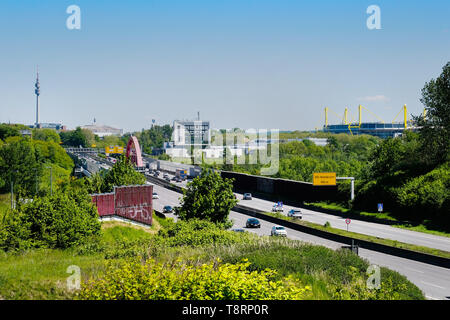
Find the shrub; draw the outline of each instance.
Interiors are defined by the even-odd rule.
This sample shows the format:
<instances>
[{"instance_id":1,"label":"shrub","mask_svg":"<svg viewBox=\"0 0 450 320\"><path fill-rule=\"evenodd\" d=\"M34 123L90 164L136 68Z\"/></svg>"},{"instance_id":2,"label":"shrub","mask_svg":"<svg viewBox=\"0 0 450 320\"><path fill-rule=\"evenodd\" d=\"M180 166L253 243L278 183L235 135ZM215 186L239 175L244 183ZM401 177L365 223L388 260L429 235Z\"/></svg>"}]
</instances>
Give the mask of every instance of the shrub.
<instances>
[{"instance_id":1,"label":"shrub","mask_svg":"<svg viewBox=\"0 0 450 320\"><path fill-rule=\"evenodd\" d=\"M291 278L281 281L272 280L277 271L267 269L261 272L256 271L250 272L248 268L250 263L246 261L236 264L223 264L218 260L210 263L197 266L184 263L179 260L170 265L158 263L151 259L144 264L134 261L122 262L117 266L110 265L109 269L101 278L89 281L83 284L78 299L127 300L143 299L150 300L244 300L285 299L296 300L303 299L310 291L309 287L302 288Z\"/></svg>"},{"instance_id":2,"label":"shrub","mask_svg":"<svg viewBox=\"0 0 450 320\"><path fill-rule=\"evenodd\" d=\"M59 191L55 192L53 196L48 196L34 199L34 201L28 204L22 205L15 211L8 215L0 231L0 248L4 250L25 249L31 247L56 248L65 248L70 247L85 239L100 234L100 224L97 211L87 193L77 190L67 190L66 193Z\"/></svg>"},{"instance_id":3,"label":"shrub","mask_svg":"<svg viewBox=\"0 0 450 320\"><path fill-rule=\"evenodd\" d=\"M229 244L246 241L246 240L253 236L245 233L235 233L230 231L224 230L223 225L210 222L205 220L191 219L192 220L185 221L181 220L165 229L161 229L158 234L158 239L168 246L179 246L183 245L194 246L217 244Z\"/></svg>"}]
</instances>

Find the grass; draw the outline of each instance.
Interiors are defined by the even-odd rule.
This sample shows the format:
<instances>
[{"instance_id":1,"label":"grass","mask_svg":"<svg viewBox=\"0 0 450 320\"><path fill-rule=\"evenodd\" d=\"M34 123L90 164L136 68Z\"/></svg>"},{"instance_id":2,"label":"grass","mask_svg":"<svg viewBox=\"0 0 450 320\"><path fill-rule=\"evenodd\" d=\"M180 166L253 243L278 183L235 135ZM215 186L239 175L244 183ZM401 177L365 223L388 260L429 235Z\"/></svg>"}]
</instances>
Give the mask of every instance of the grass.
<instances>
[{"instance_id":1,"label":"grass","mask_svg":"<svg viewBox=\"0 0 450 320\"><path fill-rule=\"evenodd\" d=\"M330 249L284 238L260 237L253 235L242 237L243 241L225 245L216 242L201 246L180 246L170 247L152 240L158 230L169 227L174 223L169 219L165 219L155 216L154 224L151 228L147 228L116 221L102 223L101 249L95 248L91 251L80 251L76 248L64 250L48 249L35 249L20 253L10 253L0 252L0 299L74 299L74 294L66 289L66 282L68 277L67 268L72 265L80 266L82 281L100 277L107 269L108 261L114 262L123 258L151 256L160 262L172 262L180 258L194 264L211 262L219 258L225 263L236 263L245 258L249 259L252 270L262 270L269 268L277 270L277 280L290 275L299 280L303 286L312 286L312 293L307 299L333 299L336 288L344 288L352 282L351 267L357 270L359 280L367 277L366 272L369 263L348 250L334 251ZM382 267L382 281L388 279L393 283L401 284L403 288L391 290L398 290L400 299L424 299L422 292L404 277L395 272ZM89 240L83 246L89 247Z\"/></svg>"},{"instance_id":2,"label":"grass","mask_svg":"<svg viewBox=\"0 0 450 320\"><path fill-rule=\"evenodd\" d=\"M325 227L325 226L313 223L307 221L294 219L283 215L280 213L276 213L268 212L264 214L288 221L312 228L336 234L349 237L356 239L382 244L390 246L409 250L433 255L450 259L450 252L432 248L410 244L405 243L394 240L380 238L363 234L347 231L340 229L334 228L330 226Z\"/></svg>"},{"instance_id":3,"label":"grass","mask_svg":"<svg viewBox=\"0 0 450 320\"><path fill-rule=\"evenodd\" d=\"M450 233L445 231L437 230L433 229L433 227L428 226L425 224L421 224L414 226L410 224L406 223L402 223L397 219L393 217L390 213L386 212L379 213L351 210L340 205L335 203L317 202L312 203L305 203L306 205L318 208L319 209L326 209L334 211L338 214L351 214L357 216L375 218L381 222L384 220L387 222L399 222L398 224L394 224L391 226L403 229L408 230L426 233L446 237L450 237Z\"/></svg>"},{"instance_id":4,"label":"grass","mask_svg":"<svg viewBox=\"0 0 450 320\"><path fill-rule=\"evenodd\" d=\"M112 221L102 222L103 240L107 242L116 242L125 239L132 241L144 239L149 239L152 234L156 234L161 227L157 220L154 219L153 225L150 227L143 227L138 225L134 225L130 223L123 222L117 221Z\"/></svg>"}]
</instances>

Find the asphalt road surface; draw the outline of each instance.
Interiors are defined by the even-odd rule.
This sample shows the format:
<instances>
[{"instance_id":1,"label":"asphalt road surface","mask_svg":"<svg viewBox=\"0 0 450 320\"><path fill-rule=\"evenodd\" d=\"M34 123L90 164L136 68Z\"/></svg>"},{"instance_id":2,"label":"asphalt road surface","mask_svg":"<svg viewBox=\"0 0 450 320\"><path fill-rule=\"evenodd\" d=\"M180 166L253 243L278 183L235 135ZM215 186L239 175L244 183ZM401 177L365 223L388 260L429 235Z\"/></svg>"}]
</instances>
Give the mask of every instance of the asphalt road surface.
<instances>
[{"instance_id":1,"label":"asphalt road surface","mask_svg":"<svg viewBox=\"0 0 450 320\"><path fill-rule=\"evenodd\" d=\"M435 266L364 249L359 248L359 256L366 259L372 264L388 267L389 269L394 270L405 276L422 290L428 299L450 299L450 270L445 268ZM157 185L154 188L160 198L154 200L154 209L160 211L165 205L178 206L182 195L176 192L169 190ZM343 244L286 228L288 238L325 246L332 249L339 249ZM234 223L233 228L245 228L245 222L251 216L232 211L230 217ZM245 230L261 235L270 235L270 230L274 224L266 221L260 220L261 224L261 228L249 229ZM269 208L271 208L272 203L268 202L270 204ZM168 217L174 217L172 214Z\"/></svg>"},{"instance_id":2,"label":"asphalt road surface","mask_svg":"<svg viewBox=\"0 0 450 320\"><path fill-rule=\"evenodd\" d=\"M387 225L353 219L348 227L348 231L364 234L381 238L388 239L410 244L432 248L446 251L450 251L450 238L397 228ZM317 224L324 225L327 221L330 222L331 226L338 229L347 230L347 225L345 222L345 217L309 210L291 206L284 205L283 207L285 216L292 209L302 210L303 220ZM240 205L259 210L270 212L274 203L269 201L253 197L252 200L242 200L244 195L236 193ZM186 187L186 181L179 183L172 181L170 182L178 186ZM169 174L171 179L174 176ZM160 178L163 178L161 173Z\"/></svg>"}]
</instances>

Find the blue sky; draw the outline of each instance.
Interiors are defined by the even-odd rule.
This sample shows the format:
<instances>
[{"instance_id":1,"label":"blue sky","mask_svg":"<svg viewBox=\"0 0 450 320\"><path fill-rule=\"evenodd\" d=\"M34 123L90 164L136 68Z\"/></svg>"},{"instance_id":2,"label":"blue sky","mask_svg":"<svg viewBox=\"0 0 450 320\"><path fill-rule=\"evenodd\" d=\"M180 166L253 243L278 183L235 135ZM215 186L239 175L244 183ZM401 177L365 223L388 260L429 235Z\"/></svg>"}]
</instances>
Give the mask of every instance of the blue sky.
<instances>
[{"instance_id":1,"label":"blue sky","mask_svg":"<svg viewBox=\"0 0 450 320\"><path fill-rule=\"evenodd\" d=\"M325 105L342 116L346 106L356 119L358 104L362 104L385 121L391 121L406 103L410 113L419 114L423 108L420 102L420 91L425 82L439 75L444 64L450 61L450 1L328 1L246 0L174 1L170 0L124 1L44 1L1 0L0 8L0 122L34 123L34 87L36 64L40 67L41 89L41 122L61 122L70 128L91 123L95 117L97 122L131 131L150 127L152 118L162 125L177 119L193 119L199 110L202 118L210 121L214 128L278 128L282 130L308 130L323 126ZM81 8L81 30L67 30L66 25L66 8L73 3ZM373 3L381 8L381 30L368 30L366 8ZM362 120L376 121L371 114L365 113ZM340 120L331 112L329 121L336 123Z\"/></svg>"}]
</instances>

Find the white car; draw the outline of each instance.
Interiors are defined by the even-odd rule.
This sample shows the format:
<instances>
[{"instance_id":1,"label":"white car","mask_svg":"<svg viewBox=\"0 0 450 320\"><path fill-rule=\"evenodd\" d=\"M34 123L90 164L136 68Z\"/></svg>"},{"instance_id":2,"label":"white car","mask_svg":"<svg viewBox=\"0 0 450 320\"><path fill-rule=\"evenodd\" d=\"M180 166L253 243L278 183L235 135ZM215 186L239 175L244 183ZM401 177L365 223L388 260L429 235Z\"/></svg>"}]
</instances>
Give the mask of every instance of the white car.
<instances>
[{"instance_id":1,"label":"white car","mask_svg":"<svg viewBox=\"0 0 450 320\"><path fill-rule=\"evenodd\" d=\"M272 207L272 212L284 212L284 211L283 207L276 204Z\"/></svg>"},{"instance_id":2,"label":"white car","mask_svg":"<svg viewBox=\"0 0 450 320\"><path fill-rule=\"evenodd\" d=\"M288 212L287 216L290 217L300 219L302 219L302 214L300 210L298 209L292 209Z\"/></svg>"},{"instance_id":3,"label":"white car","mask_svg":"<svg viewBox=\"0 0 450 320\"><path fill-rule=\"evenodd\" d=\"M271 236L282 236L286 237L287 236L287 232L285 228L285 227L277 225L275 226L273 226L271 230Z\"/></svg>"},{"instance_id":4,"label":"white car","mask_svg":"<svg viewBox=\"0 0 450 320\"><path fill-rule=\"evenodd\" d=\"M153 192L152 198L155 199L159 199L159 195L155 192Z\"/></svg>"}]
</instances>

